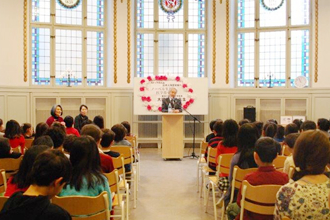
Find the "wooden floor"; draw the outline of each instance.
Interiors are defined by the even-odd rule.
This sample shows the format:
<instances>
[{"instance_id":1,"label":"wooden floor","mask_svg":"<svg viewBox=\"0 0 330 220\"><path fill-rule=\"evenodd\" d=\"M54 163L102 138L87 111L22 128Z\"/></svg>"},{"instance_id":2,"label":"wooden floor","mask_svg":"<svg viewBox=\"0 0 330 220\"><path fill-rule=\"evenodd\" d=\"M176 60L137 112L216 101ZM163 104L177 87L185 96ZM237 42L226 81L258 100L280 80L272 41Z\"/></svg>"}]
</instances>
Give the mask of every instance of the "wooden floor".
<instances>
[{"instance_id":1,"label":"wooden floor","mask_svg":"<svg viewBox=\"0 0 330 220\"><path fill-rule=\"evenodd\" d=\"M204 207L202 204L202 200L196 190L196 167L197 159L184 158L183 160L176 160L164 161L161 156L161 149L151 148L143 148L140 150L141 156L141 178L138 195L137 208L135 209L131 208L130 220L180 220L184 219L195 220L201 220L214 219L211 204L209 206L209 213L204 213ZM185 155L190 155L191 151L188 153L189 149L185 149ZM132 200L129 205L133 205Z\"/></svg>"}]
</instances>

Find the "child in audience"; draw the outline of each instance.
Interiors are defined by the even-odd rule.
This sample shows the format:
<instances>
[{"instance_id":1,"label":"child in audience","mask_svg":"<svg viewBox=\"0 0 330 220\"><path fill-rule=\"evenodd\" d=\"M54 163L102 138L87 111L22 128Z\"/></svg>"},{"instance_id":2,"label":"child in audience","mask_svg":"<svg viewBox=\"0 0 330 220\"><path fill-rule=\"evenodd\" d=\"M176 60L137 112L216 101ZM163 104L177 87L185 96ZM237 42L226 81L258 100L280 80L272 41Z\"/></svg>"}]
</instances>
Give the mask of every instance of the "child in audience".
<instances>
[{"instance_id":1,"label":"child in audience","mask_svg":"<svg viewBox=\"0 0 330 220\"><path fill-rule=\"evenodd\" d=\"M49 127L55 122L63 123L64 125L64 121L62 117L61 117L63 113L63 110L61 105L54 105L51 110L51 112L50 110L51 116L47 119L46 123Z\"/></svg>"},{"instance_id":2,"label":"child in audience","mask_svg":"<svg viewBox=\"0 0 330 220\"><path fill-rule=\"evenodd\" d=\"M114 147L116 145L120 145L131 146L131 143L128 141L124 139L124 138L126 134L126 128L121 124L117 124L115 125L110 129L115 133L114 144L113 143Z\"/></svg>"},{"instance_id":3,"label":"child in audience","mask_svg":"<svg viewBox=\"0 0 330 220\"><path fill-rule=\"evenodd\" d=\"M73 117L70 116L66 116L64 119L65 124L66 128L66 133L67 135L72 134L78 137L80 137L80 135L78 131L78 130L72 127L73 125Z\"/></svg>"},{"instance_id":4,"label":"child in audience","mask_svg":"<svg viewBox=\"0 0 330 220\"><path fill-rule=\"evenodd\" d=\"M134 136L131 132L131 127L128 121L124 121L120 123L126 128L126 136L134 137L132 136Z\"/></svg>"},{"instance_id":5,"label":"child in audience","mask_svg":"<svg viewBox=\"0 0 330 220\"><path fill-rule=\"evenodd\" d=\"M284 135L286 136L292 133L298 133L299 131L299 129L295 123L291 123L287 125L286 126L284 131Z\"/></svg>"},{"instance_id":6,"label":"child in audience","mask_svg":"<svg viewBox=\"0 0 330 220\"><path fill-rule=\"evenodd\" d=\"M41 136L45 134L45 133L49 127L46 123L40 122L42 123L38 123L36 127L34 139L36 139Z\"/></svg>"},{"instance_id":7,"label":"child in audience","mask_svg":"<svg viewBox=\"0 0 330 220\"><path fill-rule=\"evenodd\" d=\"M98 115L94 117L93 122L93 123L99 127L100 129L104 129L104 118L100 115Z\"/></svg>"},{"instance_id":8,"label":"child in audience","mask_svg":"<svg viewBox=\"0 0 330 220\"><path fill-rule=\"evenodd\" d=\"M258 137L257 135L258 139L260 138L262 134L263 122L259 121L255 121L257 122L253 122L253 123L255 126L258 132Z\"/></svg>"},{"instance_id":9,"label":"child in audience","mask_svg":"<svg viewBox=\"0 0 330 220\"><path fill-rule=\"evenodd\" d=\"M277 156L277 149L275 141L272 138L266 137L257 140L254 155L254 159L259 168L257 171L251 173L246 175L243 180L247 180L250 184L254 186L263 185L283 185L289 182L288 175L282 172L276 170L273 165L273 161ZM233 203L228 206L228 219L231 220L235 218L239 220L239 215L240 211L239 207L241 202L242 196L241 192L242 188L241 188L238 194L237 203ZM248 211L244 211L243 220L273 220L274 216L272 215L266 215L258 214Z\"/></svg>"},{"instance_id":10,"label":"child in audience","mask_svg":"<svg viewBox=\"0 0 330 220\"><path fill-rule=\"evenodd\" d=\"M265 137L269 137L274 138L277 130L277 125L274 123L267 122L264 126L263 128L263 132L262 136Z\"/></svg>"},{"instance_id":11,"label":"child in audience","mask_svg":"<svg viewBox=\"0 0 330 220\"><path fill-rule=\"evenodd\" d=\"M324 118L320 118L319 120L318 118L317 124L317 128L320 130L325 131L329 136L328 132L330 125L330 124L329 120L328 120Z\"/></svg>"},{"instance_id":12,"label":"child in audience","mask_svg":"<svg viewBox=\"0 0 330 220\"><path fill-rule=\"evenodd\" d=\"M302 132L295 143L293 157L296 168L292 179L295 180L281 187L277 194L275 206L275 219L280 220L285 216L291 219L307 220L308 219L330 219L329 195L330 191L330 180L324 173L326 165L330 162L330 144L328 136L324 132L316 130Z\"/></svg>"},{"instance_id":13,"label":"child in audience","mask_svg":"<svg viewBox=\"0 0 330 220\"><path fill-rule=\"evenodd\" d=\"M217 120L214 120L210 121L209 125L211 132L211 133L207 135L205 141L208 142L209 142L209 140L215 137L215 136L214 132L213 127L216 121Z\"/></svg>"},{"instance_id":14,"label":"child in audience","mask_svg":"<svg viewBox=\"0 0 330 220\"><path fill-rule=\"evenodd\" d=\"M32 139L33 137L33 132L32 127L30 123L24 123L22 127L22 133L25 139Z\"/></svg>"},{"instance_id":15,"label":"child in audience","mask_svg":"<svg viewBox=\"0 0 330 220\"><path fill-rule=\"evenodd\" d=\"M67 135L64 139L63 146L63 151L65 155L69 158L70 158L70 152L72 148L73 144L73 143L78 137L74 135L70 134L71 135Z\"/></svg>"},{"instance_id":16,"label":"child in audience","mask_svg":"<svg viewBox=\"0 0 330 220\"><path fill-rule=\"evenodd\" d=\"M80 114L75 117L74 128L78 130L79 134L80 133L83 123L84 123L89 120L87 115L88 109L87 105L83 104L82 104L79 109L80 113Z\"/></svg>"},{"instance_id":17,"label":"child in audience","mask_svg":"<svg viewBox=\"0 0 330 220\"><path fill-rule=\"evenodd\" d=\"M239 121L238 125L241 126L244 124L249 123L250 123L252 122L248 119L243 119Z\"/></svg>"},{"instance_id":18,"label":"child in audience","mask_svg":"<svg viewBox=\"0 0 330 220\"><path fill-rule=\"evenodd\" d=\"M0 137L3 137L4 136L4 132L5 130L3 126L3 121L4 120L0 119Z\"/></svg>"},{"instance_id":19,"label":"child in audience","mask_svg":"<svg viewBox=\"0 0 330 220\"><path fill-rule=\"evenodd\" d=\"M108 129L103 129L103 133L100 144L101 146L101 150L106 154L112 157L112 158L114 157L116 158L120 156L121 155L117 152L111 151L110 148L112 145L114 140L115 134L114 132Z\"/></svg>"},{"instance_id":20,"label":"child in audience","mask_svg":"<svg viewBox=\"0 0 330 220\"><path fill-rule=\"evenodd\" d=\"M112 199L108 181L106 177L102 173L100 162L100 158L97 145L93 138L89 136L82 135L74 141L72 147L70 151L70 160L73 167L72 177L68 183L58 195L62 197L67 196L97 196L105 190L108 194L109 202L109 209L112 210Z\"/></svg>"},{"instance_id":21,"label":"child in audience","mask_svg":"<svg viewBox=\"0 0 330 220\"><path fill-rule=\"evenodd\" d=\"M66 182L70 179L72 167L68 159L64 156L62 152L55 150L48 150L39 155L34 162L30 177L31 177L31 184L25 192L18 192L12 195L5 204L0 214L0 219L3 220L26 219L71 220L71 217L69 213L60 207L51 203L50 200L61 191Z\"/></svg>"},{"instance_id":22,"label":"child in audience","mask_svg":"<svg viewBox=\"0 0 330 220\"><path fill-rule=\"evenodd\" d=\"M48 135L52 140L54 144L54 149L63 150L63 145L64 139L66 135L65 131L61 128L57 126L51 126L45 133L45 135Z\"/></svg>"},{"instance_id":23,"label":"child in audience","mask_svg":"<svg viewBox=\"0 0 330 220\"><path fill-rule=\"evenodd\" d=\"M276 141L279 143L283 142L284 140L284 127L281 125L277 125L277 128L276 133L274 139Z\"/></svg>"},{"instance_id":24,"label":"child in audience","mask_svg":"<svg viewBox=\"0 0 330 220\"><path fill-rule=\"evenodd\" d=\"M293 133L291 134L290 134L285 137L284 144L287 148L288 146L288 151L289 151L291 155L289 156L287 156L286 160L285 160L283 172L289 174L290 168L291 167L295 167L294 160L293 162L293 157L292 155L294 150L294 146L296 141L299 136L299 133Z\"/></svg>"},{"instance_id":25,"label":"child in audience","mask_svg":"<svg viewBox=\"0 0 330 220\"><path fill-rule=\"evenodd\" d=\"M44 145L48 146L49 148L53 148L54 146L53 140L52 140L50 136L46 135L42 135L44 136L39 137L33 141L32 146L35 145L35 146Z\"/></svg>"},{"instance_id":26,"label":"child in audience","mask_svg":"<svg viewBox=\"0 0 330 220\"><path fill-rule=\"evenodd\" d=\"M49 149L49 147L44 145L39 145L41 146L32 146L28 151L27 149L26 153L23 158L19 168L18 172L12 176L8 179L7 187L6 191L4 195L6 196L10 196L14 193L18 191L22 191L23 192L27 190L31 183L31 181L29 178L30 173L34 162L37 156L43 152Z\"/></svg>"},{"instance_id":27,"label":"child in audience","mask_svg":"<svg viewBox=\"0 0 330 220\"><path fill-rule=\"evenodd\" d=\"M208 146L213 148L217 148L219 142L223 140L222 134L222 130L223 124L222 120L218 120L214 123L213 130L214 134L216 135L215 137L210 139L208 143ZM214 170L216 170L216 164L209 162L209 167ZM204 155L206 162L207 160L208 152L208 148L206 148Z\"/></svg>"},{"instance_id":28,"label":"child in audience","mask_svg":"<svg viewBox=\"0 0 330 220\"><path fill-rule=\"evenodd\" d=\"M21 129L20 126L18 122L14 120L9 120L6 124L5 134L4 137L8 138L11 148L15 148L20 147L22 155L23 153L24 155L25 141L24 137L21 133Z\"/></svg>"},{"instance_id":29,"label":"child in audience","mask_svg":"<svg viewBox=\"0 0 330 220\"><path fill-rule=\"evenodd\" d=\"M300 133L301 127L301 126L303 122L301 119L295 119L295 121L294 119L292 123L296 124L298 128L298 129Z\"/></svg>"},{"instance_id":30,"label":"child in audience","mask_svg":"<svg viewBox=\"0 0 330 220\"><path fill-rule=\"evenodd\" d=\"M307 120L303 122L300 128L301 129L301 133L302 132L309 130L315 130L316 128L316 123L313 121Z\"/></svg>"},{"instance_id":31,"label":"child in audience","mask_svg":"<svg viewBox=\"0 0 330 220\"><path fill-rule=\"evenodd\" d=\"M15 158L15 159L20 157L21 155L21 153L15 152L12 151L8 140L7 138L0 137L0 158Z\"/></svg>"}]
</instances>

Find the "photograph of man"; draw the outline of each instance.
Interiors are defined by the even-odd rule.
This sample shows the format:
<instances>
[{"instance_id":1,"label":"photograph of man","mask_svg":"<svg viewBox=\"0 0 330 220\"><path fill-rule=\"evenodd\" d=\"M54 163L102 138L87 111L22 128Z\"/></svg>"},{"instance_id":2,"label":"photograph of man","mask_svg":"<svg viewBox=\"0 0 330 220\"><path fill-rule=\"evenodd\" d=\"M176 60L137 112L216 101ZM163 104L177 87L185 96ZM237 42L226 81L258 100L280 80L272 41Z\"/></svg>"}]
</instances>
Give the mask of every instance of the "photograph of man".
<instances>
[{"instance_id":1,"label":"photograph of man","mask_svg":"<svg viewBox=\"0 0 330 220\"><path fill-rule=\"evenodd\" d=\"M169 97L167 98L162 99L162 112L177 113L182 112L182 107L181 100L175 97L177 93L177 89L175 88L170 88L169 93ZM169 109L170 108L172 109Z\"/></svg>"}]
</instances>

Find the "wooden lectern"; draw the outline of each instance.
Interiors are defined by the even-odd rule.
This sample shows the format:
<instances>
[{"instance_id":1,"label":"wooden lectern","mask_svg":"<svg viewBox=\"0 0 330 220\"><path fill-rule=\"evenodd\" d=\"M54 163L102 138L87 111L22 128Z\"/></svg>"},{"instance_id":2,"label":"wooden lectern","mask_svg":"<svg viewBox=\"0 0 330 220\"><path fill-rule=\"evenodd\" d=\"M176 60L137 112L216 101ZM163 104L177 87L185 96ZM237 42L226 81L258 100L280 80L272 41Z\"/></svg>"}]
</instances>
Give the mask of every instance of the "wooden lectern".
<instances>
[{"instance_id":1,"label":"wooden lectern","mask_svg":"<svg viewBox=\"0 0 330 220\"><path fill-rule=\"evenodd\" d=\"M165 159L182 159L183 157L183 151L184 147L183 142L183 120L184 114L180 113L170 113L168 114L163 114L162 117L162 158Z\"/></svg>"}]
</instances>

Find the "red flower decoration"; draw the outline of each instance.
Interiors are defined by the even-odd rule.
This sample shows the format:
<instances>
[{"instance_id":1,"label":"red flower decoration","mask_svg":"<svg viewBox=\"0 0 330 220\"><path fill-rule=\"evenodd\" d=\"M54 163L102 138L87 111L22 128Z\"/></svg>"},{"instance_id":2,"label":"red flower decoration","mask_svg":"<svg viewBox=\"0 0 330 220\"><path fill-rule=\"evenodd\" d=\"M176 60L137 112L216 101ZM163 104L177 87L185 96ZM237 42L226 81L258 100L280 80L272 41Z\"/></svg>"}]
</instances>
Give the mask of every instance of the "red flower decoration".
<instances>
[{"instance_id":1,"label":"red flower decoration","mask_svg":"<svg viewBox=\"0 0 330 220\"><path fill-rule=\"evenodd\" d=\"M150 81L153 79L151 78L153 77L149 76L146 78Z\"/></svg>"},{"instance_id":2,"label":"red flower decoration","mask_svg":"<svg viewBox=\"0 0 330 220\"><path fill-rule=\"evenodd\" d=\"M162 107L158 107L158 111L162 112Z\"/></svg>"},{"instance_id":3,"label":"red flower decoration","mask_svg":"<svg viewBox=\"0 0 330 220\"><path fill-rule=\"evenodd\" d=\"M175 79L176 81L180 81L180 77L178 75Z\"/></svg>"},{"instance_id":4,"label":"red flower decoration","mask_svg":"<svg viewBox=\"0 0 330 220\"><path fill-rule=\"evenodd\" d=\"M140 82L141 84L145 83L145 80L143 78Z\"/></svg>"},{"instance_id":5,"label":"red flower decoration","mask_svg":"<svg viewBox=\"0 0 330 220\"><path fill-rule=\"evenodd\" d=\"M144 87L140 87L140 91L144 91L146 89Z\"/></svg>"},{"instance_id":6,"label":"red flower decoration","mask_svg":"<svg viewBox=\"0 0 330 220\"><path fill-rule=\"evenodd\" d=\"M191 98L189 101L190 104L194 103L194 99Z\"/></svg>"},{"instance_id":7,"label":"red flower decoration","mask_svg":"<svg viewBox=\"0 0 330 220\"><path fill-rule=\"evenodd\" d=\"M193 93L193 89L190 88L188 91L188 92Z\"/></svg>"},{"instance_id":8,"label":"red flower decoration","mask_svg":"<svg viewBox=\"0 0 330 220\"><path fill-rule=\"evenodd\" d=\"M167 76L163 76L163 80L167 80L168 79Z\"/></svg>"},{"instance_id":9,"label":"red flower decoration","mask_svg":"<svg viewBox=\"0 0 330 220\"><path fill-rule=\"evenodd\" d=\"M187 106L191 105L190 104L190 102L188 101L184 104Z\"/></svg>"},{"instance_id":10,"label":"red flower decoration","mask_svg":"<svg viewBox=\"0 0 330 220\"><path fill-rule=\"evenodd\" d=\"M142 101L146 101L146 97L144 96L141 97Z\"/></svg>"},{"instance_id":11,"label":"red flower decoration","mask_svg":"<svg viewBox=\"0 0 330 220\"><path fill-rule=\"evenodd\" d=\"M184 105L183 108L186 109L189 107L186 105Z\"/></svg>"},{"instance_id":12,"label":"red flower decoration","mask_svg":"<svg viewBox=\"0 0 330 220\"><path fill-rule=\"evenodd\" d=\"M150 96L149 98L148 96L146 99L147 102L150 102L151 100Z\"/></svg>"},{"instance_id":13,"label":"red flower decoration","mask_svg":"<svg viewBox=\"0 0 330 220\"><path fill-rule=\"evenodd\" d=\"M153 108L149 105L148 104L147 108L149 111Z\"/></svg>"},{"instance_id":14,"label":"red flower decoration","mask_svg":"<svg viewBox=\"0 0 330 220\"><path fill-rule=\"evenodd\" d=\"M183 84L182 86L183 88L187 88L187 84Z\"/></svg>"},{"instance_id":15,"label":"red flower decoration","mask_svg":"<svg viewBox=\"0 0 330 220\"><path fill-rule=\"evenodd\" d=\"M160 76L155 76L155 80L160 80Z\"/></svg>"}]
</instances>

